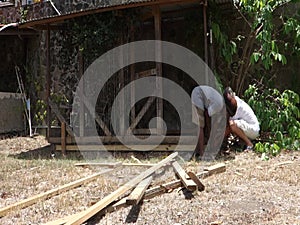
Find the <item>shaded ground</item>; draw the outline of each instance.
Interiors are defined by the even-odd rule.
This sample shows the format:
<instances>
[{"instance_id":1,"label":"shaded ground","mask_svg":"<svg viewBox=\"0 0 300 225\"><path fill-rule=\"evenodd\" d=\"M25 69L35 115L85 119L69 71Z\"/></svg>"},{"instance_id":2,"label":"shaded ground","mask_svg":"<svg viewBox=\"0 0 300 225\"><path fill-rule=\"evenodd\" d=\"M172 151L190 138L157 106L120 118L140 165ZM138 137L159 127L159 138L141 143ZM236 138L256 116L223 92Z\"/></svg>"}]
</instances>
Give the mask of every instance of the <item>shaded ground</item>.
<instances>
[{"instance_id":1,"label":"shaded ground","mask_svg":"<svg viewBox=\"0 0 300 225\"><path fill-rule=\"evenodd\" d=\"M227 172L203 179L206 188L204 192L187 193L184 189L180 188L143 202L141 205L121 209L103 216L94 217L87 224L194 224L300 224L300 152L284 152L279 156L268 161L262 161L258 154L251 153L237 153L235 159L226 161ZM94 173L94 169L73 166L79 160L69 155L66 159L60 158L58 154L54 155L51 148L42 137L29 138L19 137L0 141L0 208L31 196ZM21 210L16 210L1 218L0 223L4 225L15 224L40 224L60 218L81 211L113 191L118 187L146 169L139 167L120 167L113 172L80 187L43 201ZM175 178L172 171L168 170L170 172L158 174L153 181L153 185L161 183ZM203 168L203 163L189 162L184 166L199 173ZM151 163L159 161L162 157L149 158ZM130 162L132 158L128 157L126 161ZM218 162L210 162L214 164Z\"/></svg>"}]
</instances>

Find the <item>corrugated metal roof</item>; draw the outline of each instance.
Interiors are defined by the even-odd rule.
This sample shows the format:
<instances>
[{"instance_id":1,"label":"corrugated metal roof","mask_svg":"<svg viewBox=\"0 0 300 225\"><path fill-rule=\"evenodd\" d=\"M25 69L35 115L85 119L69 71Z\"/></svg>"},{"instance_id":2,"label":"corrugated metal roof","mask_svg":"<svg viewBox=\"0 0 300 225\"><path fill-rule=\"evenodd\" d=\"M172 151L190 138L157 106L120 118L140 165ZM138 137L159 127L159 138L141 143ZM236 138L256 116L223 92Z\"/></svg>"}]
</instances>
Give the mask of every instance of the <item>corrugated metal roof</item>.
<instances>
[{"instance_id":1,"label":"corrugated metal roof","mask_svg":"<svg viewBox=\"0 0 300 225\"><path fill-rule=\"evenodd\" d=\"M151 5L160 4L167 4L186 3L197 2L201 3L205 0L100 0L97 6L87 8L83 9L77 9L64 11L64 7L61 7L57 4L56 6L61 13L61 15L59 15L53 10L51 15L46 15L35 18L30 18L24 22L20 23L21 27L32 26L39 24L43 24L50 23L60 22L71 18L89 14L107 11L118 9L130 8L134 7ZM230 3L234 0L208 0L208 2L213 1L218 4ZM50 7L50 2L49 5Z\"/></svg>"}]
</instances>

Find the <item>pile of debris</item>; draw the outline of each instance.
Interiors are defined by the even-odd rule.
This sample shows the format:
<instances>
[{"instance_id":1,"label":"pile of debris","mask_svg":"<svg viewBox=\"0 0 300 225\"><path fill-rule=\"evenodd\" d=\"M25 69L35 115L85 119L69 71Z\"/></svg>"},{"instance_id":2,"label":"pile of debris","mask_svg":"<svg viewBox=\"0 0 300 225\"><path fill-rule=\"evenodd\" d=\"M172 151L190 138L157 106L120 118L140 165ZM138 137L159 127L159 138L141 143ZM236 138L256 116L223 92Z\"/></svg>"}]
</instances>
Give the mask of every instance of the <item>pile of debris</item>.
<instances>
[{"instance_id":1,"label":"pile of debris","mask_svg":"<svg viewBox=\"0 0 300 225\"><path fill-rule=\"evenodd\" d=\"M177 188L183 187L190 191L203 191L205 187L200 180L201 179L226 170L225 164L221 163L204 169L202 173L196 174L191 171L186 172L176 160L175 160L178 155L177 152L170 155L158 163L153 165L149 168L114 191L85 210L76 214L68 216L64 218L46 223L49 225L74 224L81 224L83 223L95 215L104 215L105 213L112 212L122 207L139 204L141 200L151 198ZM39 201L48 199L53 196L81 185L85 183L89 182L106 173L110 172L115 169L112 168L75 181L70 183L37 195L0 209L0 217L4 216L11 211L27 207ZM149 188L155 174L158 170L167 166L167 165L172 166L178 179L158 186ZM116 163L114 166L115 168L122 165L124 166L123 163ZM82 166L86 164L79 164L76 166Z\"/></svg>"}]
</instances>

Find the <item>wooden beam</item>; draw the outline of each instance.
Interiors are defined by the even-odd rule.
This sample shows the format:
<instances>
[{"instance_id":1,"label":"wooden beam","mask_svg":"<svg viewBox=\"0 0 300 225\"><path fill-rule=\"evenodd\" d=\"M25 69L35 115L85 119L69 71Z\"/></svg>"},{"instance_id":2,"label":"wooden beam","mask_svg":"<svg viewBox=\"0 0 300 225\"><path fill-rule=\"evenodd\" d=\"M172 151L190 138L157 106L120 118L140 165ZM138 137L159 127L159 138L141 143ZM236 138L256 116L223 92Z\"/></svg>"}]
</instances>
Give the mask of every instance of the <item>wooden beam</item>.
<instances>
[{"instance_id":1,"label":"wooden beam","mask_svg":"<svg viewBox=\"0 0 300 225\"><path fill-rule=\"evenodd\" d=\"M191 179L187 179L188 176L184 170L177 161L176 161L172 163L173 169L174 167L175 172L178 176L182 182L185 187L189 190L191 191L195 191L197 188L197 184Z\"/></svg>"},{"instance_id":2,"label":"wooden beam","mask_svg":"<svg viewBox=\"0 0 300 225\"><path fill-rule=\"evenodd\" d=\"M162 46L160 45L156 45L155 53L156 63L156 70L157 74L156 85L157 96L161 97L157 98L156 103L157 117L162 119L161 120L157 120L157 128L158 134L162 134L163 132L163 101L162 97L163 93L162 86L162 80L160 79L162 76L162 63L160 63L162 59ZM161 12L159 4L152 7L153 11L154 19L155 39L157 40L161 40L162 39L161 18Z\"/></svg>"},{"instance_id":3,"label":"wooden beam","mask_svg":"<svg viewBox=\"0 0 300 225\"><path fill-rule=\"evenodd\" d=\"M153 76L157 74L156 68L154 69L150 69L145 71L139 72L135 74L137 76L135 77L141 78L151 76Z\"/></svg>"},{"instance_id":4,"label":"wooden beam","mask_svg":"<svg viewBox=\"0 0 300 225\"><path fill-rule=\"evenodd\" d=\"M95 163L89 162L91 163L77 163L73 165L76 166L80 166L84 167L89 166L97 166L102 167L102 166L106 167L113 168L117 167L122 166L122 162L110 163Z\"/></svg>"},{"instance_id":5,"label":"wooden beam","mask_svg":"<svg viewBox=\"0 0 300 225\"><path fill-rule=\"evenodd\" d=\"M51 88L51 81L50 62L50 26L51 25L47 24L47 28L46 43L46 50L47 48L46 57L46 94L47 112L46 116L47 130L47 138L49 139L51 135L51 108L49 103Z\"/></svg>"},{"instance_id":6,"label":"wooden beam","mask_svg":"<svg viewBox=\"0 0 300 225\"><path fill-rule=\"evenodd\" d=\"M79 96L81 100L80 99L79 112L79 136L82 137L84 136L85 124L85 107L83 99L81 95L83 95L85 91L84 90L84 79L83 75L84 71L83 64L83 53L81 49L79 49L78 54L79 75L81 82L79 83L80 87L79 87L81 91Z\"/></svg>"},{"instance_id":7,"label":"wooden beam","mask_svg":"<svg viewBox=\"0 0 300 225\"><path fill-rule=\"evenodd\" d=\"M120 94L120 99L121 99L119 103L120 110L119 113L119 123L120 135L123 136L125 135L125 98L124 91L121 90L124 88L124 82L125 84L124 77L124 71L123 66L124 68L124 53L121 47L121 53L119 56L120 69L121 68L122 68L119 72L119 90L121 91ZM121 45L123 45L123 38L121 38Z\"/></svg>"},{"instance_id":8,"label":"wooden beam","mask_svg":"<svg viewBox=\"0 0 300 225\"><path fill-rule=\"evenodd\" d=\"M64 157L66 154L66 126L65 122L62 122L61 125L61 150Z\"/></svg>"},{"instance_id":9,"label":"wooden beam","mask_svg":"<svg viewBox=\"0 0 300 225\"><path fill-rule=\"evenodd\" d=\"M72 182L59 187L45 192L31 197L23 200L14 204L4 207L0 209L0 217L4 216L8 213L14 210L21 209L29 206L39 201L44 200L61 193L67 191L71 189L79 186L83 184L91 181L106 173L113 171L112 169L108 169L108 170L103 171L92 175Z\"/></svg>"},{"instance_id":10,"label":"wooden beam","mask_svg":"<svg viewBox=\"0 0 300 225\"><path fill-rule=\"evenodd\" d=\"M136 142L135 139L131 136L126 136L119 138L118 138L114 136L95 136L77 137L75 141L74 137L67 136L66 138L66 142L68 145L72 144L76 144L76 140L77 141L82 145L98 145L100 140L102 142L100 143L117 144L124 143L133 144L133 146ZM154 141L148 144L157 144L159 140L161 143L165 145L170 144L170 145L177 144L180 138L181 140L183 145L190 145L191 143L195 143L195 141L197 141L198 136L190 136L186 135L188 136L165 136L162 142L160 136L152 136L150 139ZM61 138L59 137L52 137L49 139L49 143L61 145ZM148 135L138 135L140 136L136 136L141 139L145 139L149 137Z\"/></svg>"},{"instance_id":11,"label":"wooden beam","mask_svg":"<svg viewBox=\"0 0 300 225\"><path fill-rule=\"evenodd\" d=\"M111 203L131 189L144 179L152 174L157 170L164 166L176 157L177 157L178 153L174 153L169 156L163 160L161 161L156 165L150 168L125 184L107 196L105 197L94 205L84 211L77 216L69 220L66 224L69 225L77 225L81 224L109 205Z\"/></svg>"},{"instance_id":12,"label":"wooden beam","mask_svg":"<svg viewBox=\"0 0 300 225\"><path fill-rule=\"evenodd\" d=\"M57 105L54 102L53 103L49 97L48 102L48 103L51 109L54 113L62 125L62 123L65 123L67 132L72 136L74 136L73 130L72 129L67 123L65 119L61 114L59 110Z\"/></svg>"},{"instance_id":13,"label":"wooden beam","mask_svg":"<svg viewBox=\"0 0 300 225\"><path fill-rule=\"evenodd\" d=\"M130 72L131 82L132 82L130 87L131 87L130 99L131 103L130 106L132 106L131 111L130 109L131 117L130 123L132 123L134 120L136 116L135 100L136 98L135 93L136 95L135 86L135 82L134 82L136 78L135 69L135 64L131 64L130 67ZM135 57L134 52L134 45L131 45L130 51L130 55L131 61L134 61ZM131 40L134 41L134 29L132 24L131 27Z\"/></svg>"},{"instance_id":14,"label":"wooden beam","mask_svg":"<svg viewBox=\"0 0 300 225\"><path fill-rule=\"evenodd\" d=\"M191 153L194 149L194 145L182 145L178 147L175 145L162 144L153 148L153 145L101 145L67 145L66 148L67 151L79 151L77 150L84 151L137 151L141 152L146 151L169 151L173 152L176 148L176 151L181 151L185 152L190 151ZM62 151L64 147L60 145L56 145L56 151Z\"/></svg>"},{"instance_id":15,"label":"wooden beam","mask_svg":"<svg viewBox=\"0 0 300 225\"><path fill-rule=\"evenodd\" d=\"M217 173L225 172L226 170L226 165L224 163L221 163L217 164L213 166L209 167L203 170L207 171L209 175L211 175Z\"/></svg>"},{"instance_id":16,"label":"wooden beam","mask_svg":"<svg viewBox=\"0 0 300 225\"><path fill-rule=\"evenodd\" d=\"M200 191L204 191L205 189L205 187L202 183L198 177L194 172L190 171L186 173L188 174L187 175L197 184L199 192Z\"/></svg>"},{"instance_id":17,"label":"wooden beam","mask_svg":"<svg viewBox=\"0 0 300 225\"><path fill-rule=\"evenodd\" d=\"M127 134L131 131L129 130L133 131L133 130L137 125L148 110L152 104L154 102L155 98L154 96L150 96L145 104L138 114L137 116L131 124L127 131Z\"/></svg>"},{"instance_id":18,"label":"wooden beam","mask_svg":"<svg viewBox=\"0 0 300 225\"><path fill-rule=\"evenodd\" d=\"M147 163L126 163L118 162L116 163L78 163L74 165L77 166L106 166L110 167L123 166L136 166L151 167L156 165L157 164Z\"/></svg>"},{"instance_id":19,"label":"wooden beam","mask_svg":"<svg viewBox=\"0 0 300 225\"><path fill-rule=\"evenodd\" d=\"M144 195L144 194L146 190L152 182L153 176L149 176L149 177L140 182L127 198L126 200L126 204L133 205L137 205L140 201Z\"/></svg>"},{"instance_id":20,"label":"wooden beam","mask_svg":"<svg viewBox=\"0 0 300 225\"><path fill-rule=\"evenodd\" d=\"M204 60L207 65L208 63L208 38L207 33L208 35L207 30L207 0L204 0L203 9L203 22L204 30L203 28L204 36Z\"/></svg>"},{"instance_id":21,"label":"wooden beam","mask_svg":"<svg viewBox=\"0 0 300 225\"><path fill-rule=\"evenodd\" d=\"M112 136L111 132L110 131L106 125L103 121L96 112L95 114L94 112L95 116L95 120L97 123L101 128L107 136ZM93 115L94 109L89 101L83 93L82 96L81 95L84 104L87 109L91 115ZM81 90L80 91L81 93Z\"/></svg>"}]
</instances>

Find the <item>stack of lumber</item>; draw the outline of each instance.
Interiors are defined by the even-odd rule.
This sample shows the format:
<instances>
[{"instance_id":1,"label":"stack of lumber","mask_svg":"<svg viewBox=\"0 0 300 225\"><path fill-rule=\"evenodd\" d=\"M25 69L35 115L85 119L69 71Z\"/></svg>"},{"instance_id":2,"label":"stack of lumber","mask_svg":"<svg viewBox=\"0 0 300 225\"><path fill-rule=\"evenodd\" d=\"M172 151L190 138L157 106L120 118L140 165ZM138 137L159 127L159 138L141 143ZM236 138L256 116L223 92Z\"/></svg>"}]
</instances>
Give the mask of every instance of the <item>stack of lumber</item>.
<instances>
[{"instance_id":1,"label":"stack of lumber","mask_svg":"<svg viewBox=\"0 0 300 225\"><path fill-rule=\"evenodd\" d=\"M64 224L68 225L81 224L97 214L104 214L108 212L112 212L122 207L139 204L144 199L148 199L180 187L184 187L190 191L197 191L195 190L203 191L205 187L200 180L201 179L226 170L225 164L221 163L205 169L201 173L197 174L190 171L186 172L176 160L175 160L178 154L177 152L170 155L158 163L156 164L152 164L149 168L120 187L108 195L98 201L93 205L85 210L76 214L72 215L53 221L47 223L47 225L57 225ZM102 174L110 172L120 166L129 166L130 164L117 163L112 166L113 168L104 171L100 173L97 173L89 177L80 179L71 183L62 186L46 192L21 201L12 205L0 209L0 217L4 216L11 211L27 207L39 201L48 199L53 196L69 190L91 181L102 175ZM161 185L149 188L151 184L155 174L159 170L163 169L167 166L172 166L173 169L178 179ZM88 164L79 164L76 166L84 166ZM94 166L103 164L90 164Z\"/></svg>"}]
</instances>

